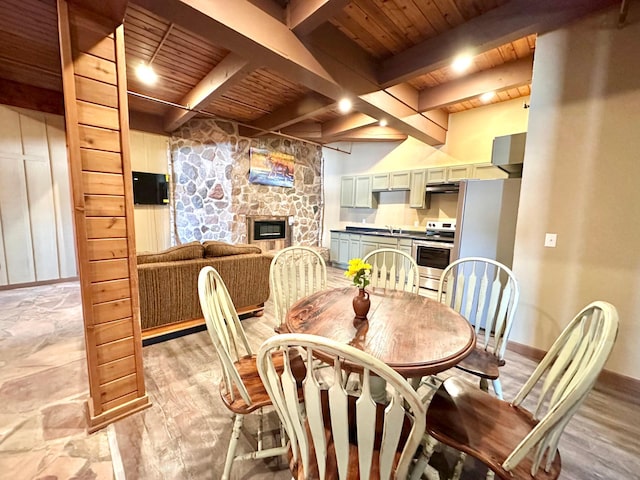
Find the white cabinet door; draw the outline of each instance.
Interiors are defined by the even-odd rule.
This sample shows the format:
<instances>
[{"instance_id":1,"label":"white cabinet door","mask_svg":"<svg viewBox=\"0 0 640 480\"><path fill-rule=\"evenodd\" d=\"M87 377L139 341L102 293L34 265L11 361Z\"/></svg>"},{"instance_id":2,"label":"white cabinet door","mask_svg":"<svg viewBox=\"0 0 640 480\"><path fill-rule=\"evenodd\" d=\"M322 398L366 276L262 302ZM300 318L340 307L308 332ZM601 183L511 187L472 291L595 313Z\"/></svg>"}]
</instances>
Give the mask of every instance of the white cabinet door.
<instances>
[{"instance_id":1,"label":"white cabinet door","mask_svg":"<svg viewBox=\"0 0 640 480\"><path fill-rule=\"evenodd\" d=\"M339 233L339 264L348 264L349 256L349 239L350 235L345 233Z\"/></svg>"},{"instance_id":2,"label":"white cabinet door","mask_svg":"<svg viewBox=\"0 0 640 480\"><path fill-rule=\"evenodd\" d=\"M372 191L385 191L389 190L390 186L390 178L389 173L382 173L378 174L372 174L371 177L372 178L371 183L371 187Z\"/></svg>"},{"instance_id":3,"label":"white cabinet door","mask_svg":"<svg viewBox=\"0 0 640 480\"><path fill-rule=\"evenodd\" d=\"M410 255L412 255L412 240L410 239L404 239L404 238L398 240L398 250L402 251Z\"/></svg>"},{"instance_id":4,"label":"white cabinet door","mask_svg":"<svg viewBox=\"0 0 640 480\"><path fill-rule=\"evenodd\" d=\"M410 177L410 183L409 206L412 208L425 208L425 191L427 180L427 170L412 170Z\"/></svg>"},{"instance_id":5,"label":"white cabinet door","mask_svg":"<svg viewBox=\"0 0 640 480\"><path fill-rule=\"evenodd\" d=\"M373 197L371 187L371 176L367 175L365 176L357 176L355 179L355 199L354 206L361 208L373 208Z\"/></svg>"},{"instance_id":6,"label":"white cabinet door","mask_svg":"<svg viewBox=\"0 0 640 480\"><path fill-rule=\"evenodd\" d=\"M391 190L409 190L411 185L411 171L401 171L399 172L391 172L390 175L390 186L389 184Z\"/></svg>"},{"instance_id":7,"label":"white cabinet door","mask_svg":"<svg viewBox=\"0 0 640 480\"><path fill-rule=\"evenodd\" d=\"M426 184L438 183L442 183L447 181L447 167L437 167L435 168L429 168L426 172Z\"/></svg>"},{"instance_id":8,"label":"white cabinet door","mask_svg":"<svg viewBox=\"0 0 640 480\"><path fill-rule=\"evenodd\" d=\"M359 258L363 258L368 254L373 251L379 248L377 240L375 236L363 235L362 234L360 243L361 247L361 257Z\"/></svg>"},{"instance_id":9,"label":"white cabinet door","mask_svg":"<svg viewBox=\"0 0 640 480\"><path fill-rule=\"evenodd\" d=\"M474 164L473 169L472 178L477 179L495 179L508 178L508 174L499 168L495 166L490 163L484 164Z\"/></svg>"},{"instance_id":10,"label":"white cabinet door","mask_svg":"<svg viewBox=\"0 0 640 480\"><path fill-rule=\"evenodd\" d=\"M341 187L340 206L343 207L350 208L355 206L355 182L356 178L353 176L345 176L341 178Z\"/></svg>"},{"instance_id":11,"label":"white cabinet door","mask_svg":"<svg viewBox=\"0 0 640 480\"><path fill-rule=\"evenodd\" d=\"M361 244L361 235L357 234L350 234L349 243L349 259L356 258L360 258Z\"/></svg>"},{"instance_id":12,"label":"white cabinet door","mask_svg":"<svg viewBox=\"0 0 640 480\"><path fill-rule=\"evenodd\" d=\"M340 242L338 233L331 233L330 254L330 259L333 264L339 263L339 252Z\"/></svg>"},{"instance_id":13,"label":"white cabinet door","mask_svg":"<svg viewBox=\"0 0 640 480\"><path fill-rule=\"evenodd\" d=\"M458 181L466 179L472 178L473 165L469 164L470 165L459 165L451 166L447 167L447 181L452 182Z\"/></svg>"}]
</instances>

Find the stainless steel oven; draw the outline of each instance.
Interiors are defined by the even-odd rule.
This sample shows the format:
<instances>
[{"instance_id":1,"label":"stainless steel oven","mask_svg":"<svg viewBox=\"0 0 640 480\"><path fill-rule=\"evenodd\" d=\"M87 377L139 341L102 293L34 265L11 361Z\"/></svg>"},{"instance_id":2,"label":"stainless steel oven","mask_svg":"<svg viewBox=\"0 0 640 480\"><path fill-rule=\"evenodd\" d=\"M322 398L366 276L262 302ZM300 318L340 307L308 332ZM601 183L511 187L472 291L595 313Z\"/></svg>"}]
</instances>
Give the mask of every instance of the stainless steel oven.
<instances>
[{"instance_id":1,"label":"stainless steel oven","mask_svg":"<svg viewBox=\"0 0 640 480\"><path fill-rule=\"evenodd\" d=\"M454 242L454 236L456 228L456 220L446 221L432 221L427 223L427 228L424 240L420 239L414 239L412 245L412 251L413 257L418 265L420 277L420 287L434 290L438 289L440 277L444 270L450 264Z\"/></svg>"},{"instance_id":2,"label":"stainless steel oven","mask_svg":"<svg viewBox=\"0 0 640 480\"><path fill-rule=\"evenodd\" d=\"M420 287L433 290L437 290L442 272L450 263L453 246L453 242L445 242L422 240L413 240L412 245L412 251L413 257L418 265L420 277Z\"/></svg>"}]
</instances>

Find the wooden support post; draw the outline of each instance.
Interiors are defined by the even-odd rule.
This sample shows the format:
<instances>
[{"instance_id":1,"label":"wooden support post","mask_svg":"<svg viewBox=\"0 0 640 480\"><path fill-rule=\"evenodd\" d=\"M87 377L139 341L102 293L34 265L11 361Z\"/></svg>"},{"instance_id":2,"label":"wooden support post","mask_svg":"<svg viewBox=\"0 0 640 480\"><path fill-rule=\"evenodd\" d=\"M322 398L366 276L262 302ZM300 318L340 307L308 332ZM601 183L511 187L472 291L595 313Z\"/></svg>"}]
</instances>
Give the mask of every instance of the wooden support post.
<instances>
[{"instance_id":1,"label":"wooden support post","mask_svg":"<svg viewBox=\"0 0 640 480\"><path fill-rule=\"evenodd\" d=\"M116 420L150 406L145 390L142 363L142 348L139 315L137 269L136 265L131 171L129 149L129 133L123 25L115 25L112 19L96 14L63 0L58 0L58 21L62 67L66 130L74 211L74 220L85 332L85 341L89 380L88 420L90 433Z\"/></svg>"}]
</instances>

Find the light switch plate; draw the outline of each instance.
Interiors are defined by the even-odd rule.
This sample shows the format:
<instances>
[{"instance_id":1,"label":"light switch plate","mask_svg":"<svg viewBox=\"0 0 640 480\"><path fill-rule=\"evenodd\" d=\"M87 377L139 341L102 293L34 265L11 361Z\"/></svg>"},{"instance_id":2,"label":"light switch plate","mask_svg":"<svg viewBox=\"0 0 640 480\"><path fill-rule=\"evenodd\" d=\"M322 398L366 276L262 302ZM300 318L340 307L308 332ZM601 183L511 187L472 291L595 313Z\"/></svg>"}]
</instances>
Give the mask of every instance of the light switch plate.
<instances>
[{"instance_id":1,"label":"light switch plate","mask_svg":"<svg viewBox=\"0 0 640 480\"><path fill-rule=\"evenodd\" d=\"M546 233L545 236L544 246L546 247L555 248L556 246L557 234L553 233Z\"/></svg>"}]
</instances>

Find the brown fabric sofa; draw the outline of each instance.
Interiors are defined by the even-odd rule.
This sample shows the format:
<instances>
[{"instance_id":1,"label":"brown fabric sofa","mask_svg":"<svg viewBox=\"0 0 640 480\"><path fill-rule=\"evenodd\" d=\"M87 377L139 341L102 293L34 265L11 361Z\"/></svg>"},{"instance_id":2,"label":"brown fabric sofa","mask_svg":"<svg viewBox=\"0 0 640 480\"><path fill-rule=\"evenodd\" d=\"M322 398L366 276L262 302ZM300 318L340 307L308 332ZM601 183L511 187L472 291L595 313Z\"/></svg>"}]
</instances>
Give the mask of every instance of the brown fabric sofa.
<instances>
[{"instance_id":1,"label":"brown fabric sofa","mask_svg":"<svg viewBox=\"0 0 640 480\"><path fill-rule=\"evenodd\" d=\"M261 313L265 303L269 296L269 272L272 256L263 254L259 247L252 245L232 245L221 242L209 241L202 244L196 241L171 248L160 253L152 254L139 254L137 258L137 267L138 271L141 327L143 331L203 317L199 302L197 286L199 272L204 266L211 265L219 272L225 282L238 313ZM176 330L180 329L180 325L176 325Z\"/></svg>"}]
</instances>

